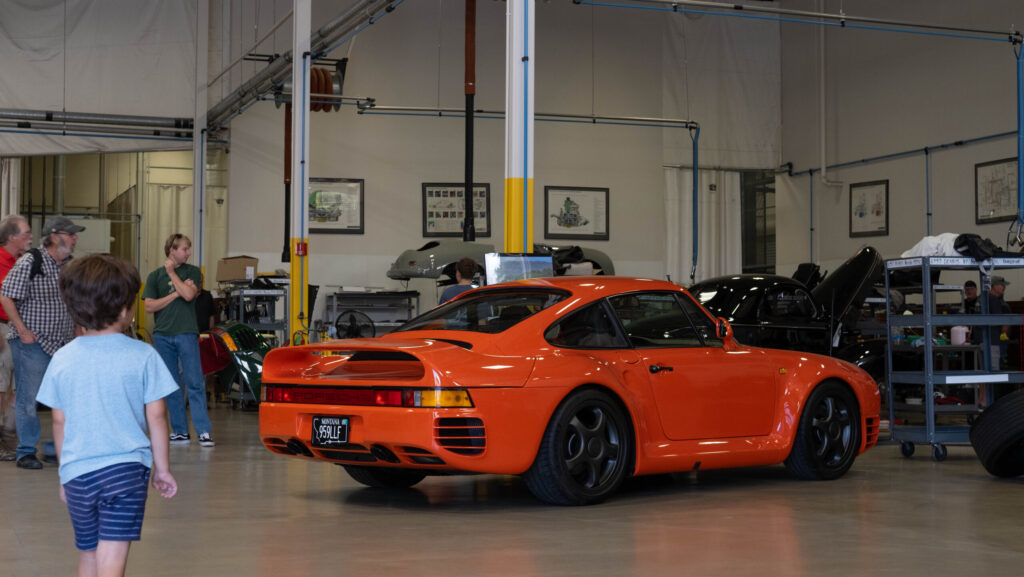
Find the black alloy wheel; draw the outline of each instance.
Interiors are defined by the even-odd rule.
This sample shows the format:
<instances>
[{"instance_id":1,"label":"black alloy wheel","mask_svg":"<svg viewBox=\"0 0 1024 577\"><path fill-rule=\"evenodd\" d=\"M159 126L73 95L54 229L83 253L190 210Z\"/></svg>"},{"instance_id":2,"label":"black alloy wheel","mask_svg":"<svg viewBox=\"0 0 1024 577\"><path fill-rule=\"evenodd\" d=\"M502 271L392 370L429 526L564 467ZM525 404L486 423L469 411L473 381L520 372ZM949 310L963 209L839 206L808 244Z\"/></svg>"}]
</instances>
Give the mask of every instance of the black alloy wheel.
<instances>
[{"instance_id":1,"label":"black alloy wheel","mask_svg":"<svg viewBox=\"0 0 1024 577\"><path fill-rule=\"evenodd\" d=\"M556 410L549 423L533 466L524 475L528 488L541 500L558 505L582 505L600 502L615 492L632 469L633 450L634 442L631 424L620 406L605 393L594 390L585 390L571 395Z\"/></svg>"},{"instance_id":2,"label":"black alloy wheel","mask_svg":"<svg viewBox=\"0 0 1024 577\"><path fill-rule=\"evenodd\" d=\"M824 382L812 391L803 410L791 452L785 463L790 472L799 478L809 480L829 480L839 478L849 470L859 449L861 441L861 424L858 404L855 396L845 385L835 382Z\"/></svg>"}]
</instances>

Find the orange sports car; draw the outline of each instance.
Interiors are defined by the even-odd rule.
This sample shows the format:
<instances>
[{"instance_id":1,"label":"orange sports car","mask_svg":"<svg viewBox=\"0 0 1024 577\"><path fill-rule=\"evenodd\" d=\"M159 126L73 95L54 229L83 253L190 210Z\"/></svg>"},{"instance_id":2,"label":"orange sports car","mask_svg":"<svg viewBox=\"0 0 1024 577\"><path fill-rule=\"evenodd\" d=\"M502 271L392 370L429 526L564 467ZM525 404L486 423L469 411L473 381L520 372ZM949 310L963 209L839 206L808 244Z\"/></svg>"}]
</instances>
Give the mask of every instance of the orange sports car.
<instances>
[{"instance_id":1,"label":"orange sports car","mask_svg":"<svg viewBox=\"0 0 1024 577\"><path fill-rule=\"evenodd\" d=\"M275 349L265 357L260 422L261 440L273 453L340 464L355 480L373 487L409 487L431 474L488 473L523 475L528 487L540 500L557 504L589 504L607 499L628 476L783 463L801 479L835 479L846 473L857 455L876 444L879 428L879 387L864 371L844 361L807 353L749 347L736 342L725 319L715 319L678 285L665 281L602 276L537 279L493 285L469 291L380 338L335 341Z\"/></svg>"}]
</instances>

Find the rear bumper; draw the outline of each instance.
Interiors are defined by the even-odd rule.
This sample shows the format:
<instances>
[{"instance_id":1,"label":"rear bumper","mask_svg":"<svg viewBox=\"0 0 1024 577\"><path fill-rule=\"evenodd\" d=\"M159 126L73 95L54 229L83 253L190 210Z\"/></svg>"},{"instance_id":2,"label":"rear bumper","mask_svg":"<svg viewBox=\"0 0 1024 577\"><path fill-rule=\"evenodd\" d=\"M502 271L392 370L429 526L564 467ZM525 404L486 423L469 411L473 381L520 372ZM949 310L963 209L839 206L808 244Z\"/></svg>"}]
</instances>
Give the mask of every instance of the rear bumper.
<instances>
[{"instance_id":1,"label":"rear bumper","mask_svg":"<svg viewBox=\"0 0 1024 577\"><path fill-rule=\"evenodd\" d=\"M394 467L432 470L508 474L521 474L531 466L551 414L561 398L563 391L552 389L495 389L471 389L474 408L433 409L298 404L265 402L260 405L260 437L267 449L279 454L343 464ZM313 447L311 443L313 417L317 415L347 417L349 421L349 440L347 445L328 449Z\"/></svg>"}]
</instances>

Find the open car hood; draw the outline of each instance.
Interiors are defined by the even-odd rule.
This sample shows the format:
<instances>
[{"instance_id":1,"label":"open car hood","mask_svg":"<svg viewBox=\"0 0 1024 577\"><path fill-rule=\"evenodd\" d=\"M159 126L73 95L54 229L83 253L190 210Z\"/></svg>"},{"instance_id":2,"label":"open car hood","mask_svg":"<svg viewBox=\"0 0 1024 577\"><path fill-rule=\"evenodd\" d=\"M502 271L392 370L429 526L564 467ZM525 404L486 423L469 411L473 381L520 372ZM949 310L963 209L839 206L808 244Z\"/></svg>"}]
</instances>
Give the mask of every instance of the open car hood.
<instances>
[{"instance_id":1,"label":"open car hood","mask_svg":"<svg viewBox=\"0 0 1024 577\"><path fill-rule=\"evenodd\" d=\"M815 300L835 322L841 322L847 327L854 326L865 298L871 294L873 285L882 278L884 262L881 256L874 247L865 246L826 277L811 291Z\"/></svg>"}]
</instances>

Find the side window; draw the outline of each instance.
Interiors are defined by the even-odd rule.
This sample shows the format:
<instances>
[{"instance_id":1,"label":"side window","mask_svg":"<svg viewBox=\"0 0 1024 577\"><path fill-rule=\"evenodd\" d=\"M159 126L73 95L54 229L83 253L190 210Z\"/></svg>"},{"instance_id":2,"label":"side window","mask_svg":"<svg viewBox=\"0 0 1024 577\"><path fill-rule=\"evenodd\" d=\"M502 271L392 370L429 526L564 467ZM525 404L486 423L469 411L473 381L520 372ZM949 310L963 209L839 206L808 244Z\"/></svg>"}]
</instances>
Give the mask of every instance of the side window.
<instances>
[{"instance_id":1,"label":"side window","mask_svg":"<svg viewBox=\"0 0 1024 577\"><path fill-rule=\"evenodd\" d=\"M590 349L607 348L625 348L629 346L618 333L602 302L597 302L572 313L550 327L545 333L545 338L550 344L561 347Z\"/></svg>"},{"instance_id":2,"label":"side window","mask_svg":"<svg viewBox=\"0 0 1024 577\"><path fill-rule=\"evenodd\" d=\"M704 346L703 340L681 306L674 293L635 293L613 297L608 300L624 328L631 344L636 347L685 347Z\"/></svg>"},{"instance_id":3,"label":"side window","mask_svg":"<svg viewBox=\"0 0 1024 577\"><path fill-rule=\"evenodd\" d=\"M813 302L809 294L805 290L793 287L772 287L766 290L762 306L762 316L777 319L801 319L812 318L815 313Z\"/></svg>"},{"instance_id":4,"label":"side window","mask_svg":"<svg viewBox=\"0 0 1024 577\"><path fill-rule=\"evenodd\" d=\"M692 322L698 334L704 342L704 346L719 347L723 346L723 342L717 337L716 324L693 300L684 295L679 295L679 301L685 312Z\"/></svg>"}]
</instances>

